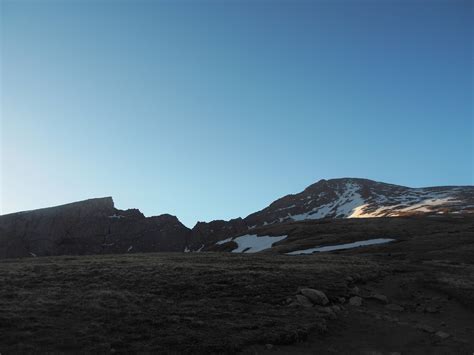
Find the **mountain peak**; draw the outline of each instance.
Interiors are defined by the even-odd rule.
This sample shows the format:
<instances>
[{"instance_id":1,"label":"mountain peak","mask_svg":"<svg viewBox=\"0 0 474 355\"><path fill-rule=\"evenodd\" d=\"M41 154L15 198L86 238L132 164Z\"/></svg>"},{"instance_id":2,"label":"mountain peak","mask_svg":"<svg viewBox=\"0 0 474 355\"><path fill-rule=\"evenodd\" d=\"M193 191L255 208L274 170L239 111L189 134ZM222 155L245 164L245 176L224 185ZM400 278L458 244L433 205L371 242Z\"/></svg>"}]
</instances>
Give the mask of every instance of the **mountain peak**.
<instances>
[{"instance_id":1,"label":"mountain peak","mask_svg":"<svg viewBox=\"0 0 474 355\"><path fill-rule=\"evenodd\" d=\"M402 216L423 213L434 214L468 212L474 212L474 186L464 187L453 186L443 187L412 188L360 178L347 177L327 180L323 179L309 186L300 193L285 196L275 201L262 210L248 216L245 220L250 228L289 221L299 221L309 219L334 218L388 217Z\"/></svg>"}]
</instances>

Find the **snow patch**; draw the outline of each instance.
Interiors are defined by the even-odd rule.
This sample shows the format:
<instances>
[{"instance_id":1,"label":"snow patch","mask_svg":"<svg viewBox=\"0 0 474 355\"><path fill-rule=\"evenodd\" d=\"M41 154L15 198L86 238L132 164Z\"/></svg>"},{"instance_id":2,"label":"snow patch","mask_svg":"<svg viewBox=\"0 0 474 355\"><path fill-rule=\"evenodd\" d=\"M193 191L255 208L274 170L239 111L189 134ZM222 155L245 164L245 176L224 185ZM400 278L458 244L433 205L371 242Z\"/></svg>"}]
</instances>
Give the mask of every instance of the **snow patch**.
<instances>
[{"instance_id":1,"label":"snow patch","mask_svg":"<svg viewBox=\"0 0 474 355\"><path fill-rule=\"evenodd\" d=\"M394 241L396 239L384 238L377 238L373 239L344 244L319 247L312 248L303 250L299 250L286 253L286 254L291 255L311 254L317 252L326 252L330 251L348 249L355 248L363 246L382 244Z\"/></svg>"},{"instance_id":2,"label":"snow patch","mask_svg":"<svg viewBox=\"0 0 474 355\"><path fill-rule=\"evenodd\" d=\"M239 246L235 249L231 251L234 253L254 253L262 251L271 248L273 244L287 238L287 235L279 236L267 236L246 235L234 238L228 238L215 243L219 245L232 241L233 241Z\"/></svg>"},{"instance_id":3,"label":"snow patch","mask_svg":"<svg viewBox=\"0 0 474 355\"><path fill-rule=\"evenodd\" d=\"M327 217L329 215L334 213L335 216L349 217L359 207L365 203L365 201L359 193L360 187L358 184L350 183L346 183L343 193L336 192L338 198L331 202L315 208L308 212L302 214L290 216L294 221L298 221L310 219L319 219Z\"/></svg>"},{"instance_id":4,"label":"snow patch","mask_svg":"<svg viewBox=\"0 0 474 355\"><path fill-rule=\"evenodd\" d=\"M287 235L279 236L267 236L247 235L246 235L235 238L233 241L237 243L238 247L231 252L236 253L242 252L247 253L252 253L259 252L263 250L271 248L273 244L287 238Z\"/></svg>"},{"instance_id":5,"label":"snow patch","mask_svg":"<svg viewBox=\"0 0 474 355\"><path fill-rule=\"evenodd\" d=\"M231 241L232 240L232 236L231 238L228 238L224 240L219 241L215 244L220 245L221 245Z\"/></svg>"}]
</instances>

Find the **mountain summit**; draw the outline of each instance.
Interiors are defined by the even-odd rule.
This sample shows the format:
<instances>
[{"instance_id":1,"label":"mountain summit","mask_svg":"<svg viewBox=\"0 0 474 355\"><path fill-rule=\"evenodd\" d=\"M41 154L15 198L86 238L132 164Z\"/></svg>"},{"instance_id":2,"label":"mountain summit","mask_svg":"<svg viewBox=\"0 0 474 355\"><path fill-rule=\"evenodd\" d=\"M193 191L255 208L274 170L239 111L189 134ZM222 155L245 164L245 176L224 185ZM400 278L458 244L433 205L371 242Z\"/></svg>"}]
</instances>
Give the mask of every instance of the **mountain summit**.
<instances>
[{"instance_id":1,"label":"mountain summit","mask_svg":"<svg viewBox=\"0 0 474 355\"><path fill-rule=\"evenodd\" d=\"M233 235L238 235L257 228L281 223L329 218L358 218L397 217L417 215L474 215L474 186L454 186L413 188L358 178L338 178L340 179L321 180L309 186L302 192L285 196L273 202L267 207L244 218L239 218L227 221L198 222L192 231L191 249L195 250Z\"/></svg>"},{"instance_id":2,"label":"mountain summit","mask_svg":"<svg viewBox=\"0 0 474 355\"><path fill-rule=\"evenodd\" d=\"M264 209L248 216L244 219L251 228L263 225L288 221L297 221L310 219L333 218L393 217L428 213L435 214L474 212L474 186L452 186L440 187L412 188L357 178L340 178L342 179L321 180L295 195L289 195L277 200Z\"/></svg>"}]
</instances>

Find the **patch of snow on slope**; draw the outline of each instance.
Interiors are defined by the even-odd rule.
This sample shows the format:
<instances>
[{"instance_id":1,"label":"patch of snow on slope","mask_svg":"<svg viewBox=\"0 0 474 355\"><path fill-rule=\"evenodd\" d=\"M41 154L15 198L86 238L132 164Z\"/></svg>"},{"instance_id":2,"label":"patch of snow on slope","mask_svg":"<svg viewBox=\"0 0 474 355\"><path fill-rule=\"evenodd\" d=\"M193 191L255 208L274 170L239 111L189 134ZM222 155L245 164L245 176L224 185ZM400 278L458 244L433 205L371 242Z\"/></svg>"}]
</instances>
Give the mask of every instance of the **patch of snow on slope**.
<instances>
[{"instance_id":1,"label":"patch of snow on slope","mask_svg":"<svg viewBox=\"0 0 474 355\"><path fill-rule=\"evenodd\" d=\"M452 198L447 197L445 198L432 198L420 201L419 203L410 206L402 209L399 211L405 212L410 211L427 212L431 212L431 209L427 208L429 207L434 207L447 204L447 203L460 202L459 200L456 200Z\"/></svg>"},{"instance_id":2,"label":"patch of snow on slope","mask_svg":"<svg viewBox=\"0 0 474 355\"><path fill-rule=\"evenodd\" d=\"M232 240L232 236L231 238L228 238L224 240L219 241L215 244L220 245L221 245L231 241Z\"/></svg>"},{"instance_id":3,"label":"patch of snow on slope","mask_svg":"<svg viewBox=\"0 0 474 355\"><path fill-rule=\"evenodd\" d=\"M384 238L376 238L378 239L373 239L344 244L328 246L318 247L303 250L299 250L286 253L286 254L291 255L311 254L315 252L327 252L337 250L349 249L364 246L374 245L378 244L382 244L394 241L396 239Z\"/></svg>"},{"instance_id":4,"label":"patch of snow on slope","mask_svg":"<svg viewBox=\"0 0 474 355\"><path fill-rule=\"evenodd\" d=\"M279 236L267 236L246 235L234 238L229 238L220 241L215 244L220 245L233 241L239 246L235 249L231 251L234 253L254 253L259 252L263 250L271 248L273 244L287 238L287 235Z\"/></svg>"},{"instance_id":5,"label":"patch of snow on slope","mask_svg":"<svg viewBox=\"0 0 474 355\"><path fill-rule=\"evenodd\" d=\"M343 192L341 193L336 192L338 199L329 203L319 206L308 212L302 214L290 216L294 221L299 221L309 219L320 219L326 217L332 212L337 216L349 217L357 208L366 202L358 192L360 188L359 184L347 183Z\"/></svg>"},{"instance_id":6,"label":"patch of snow on slope","mask_svg":"<svg viewBox=\"0 0 474 355\"><path fill-rule=\"evenodd\" d=\"M385 204L370 212L365 212L369 205L370 204L366 204L356 207L348 218L368 218L384 216L398 216L402 212L433 212L433 209L452 203L457 203L462 201L457 200L452 197L448 197L447 193L432 193L424 192L420 195L416 196L411 195L397 196L393 201L397 204Z\"/></svg>"},{"instance_id":7,"label":"patch of snow on slope","mask_svg":"<svg viewBox=\"0 0 474 355\"><path fill-rule=\"evenodd\" d=\"M279 236L265 236L249 235L246 235L235 238L232 240L238 244L238 248L231 251L234 253L244 252L245 253L252 253L259 252L266 249L271 248L273 244L287 238L287 235Z\"/></svg>"}]
</instances>

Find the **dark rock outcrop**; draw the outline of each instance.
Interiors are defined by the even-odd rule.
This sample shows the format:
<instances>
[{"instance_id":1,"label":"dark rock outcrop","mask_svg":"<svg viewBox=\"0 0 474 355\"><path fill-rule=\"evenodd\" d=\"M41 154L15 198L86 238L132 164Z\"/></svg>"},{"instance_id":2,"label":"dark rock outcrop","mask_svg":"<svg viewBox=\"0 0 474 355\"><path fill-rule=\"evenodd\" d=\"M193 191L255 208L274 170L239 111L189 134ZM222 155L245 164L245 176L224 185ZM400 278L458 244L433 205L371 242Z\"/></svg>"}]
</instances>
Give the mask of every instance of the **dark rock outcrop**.
<instances>
[{"instance_id":1,"label":"dark rock outcrop","mask_svg":"<svg viewBox=\"0 0 474 355\"><path fill-rule=\"evenodd\" d=\"M164 215L146 218L138 209L122 210L115 209L111 196L83 201L60 206L0 216L0 258L6 258L32 256L65 255L102 254L106 253L183 251L189 238L190 230L178 221L176 217L169 215Z\"/></svg>"}]
</instances>

